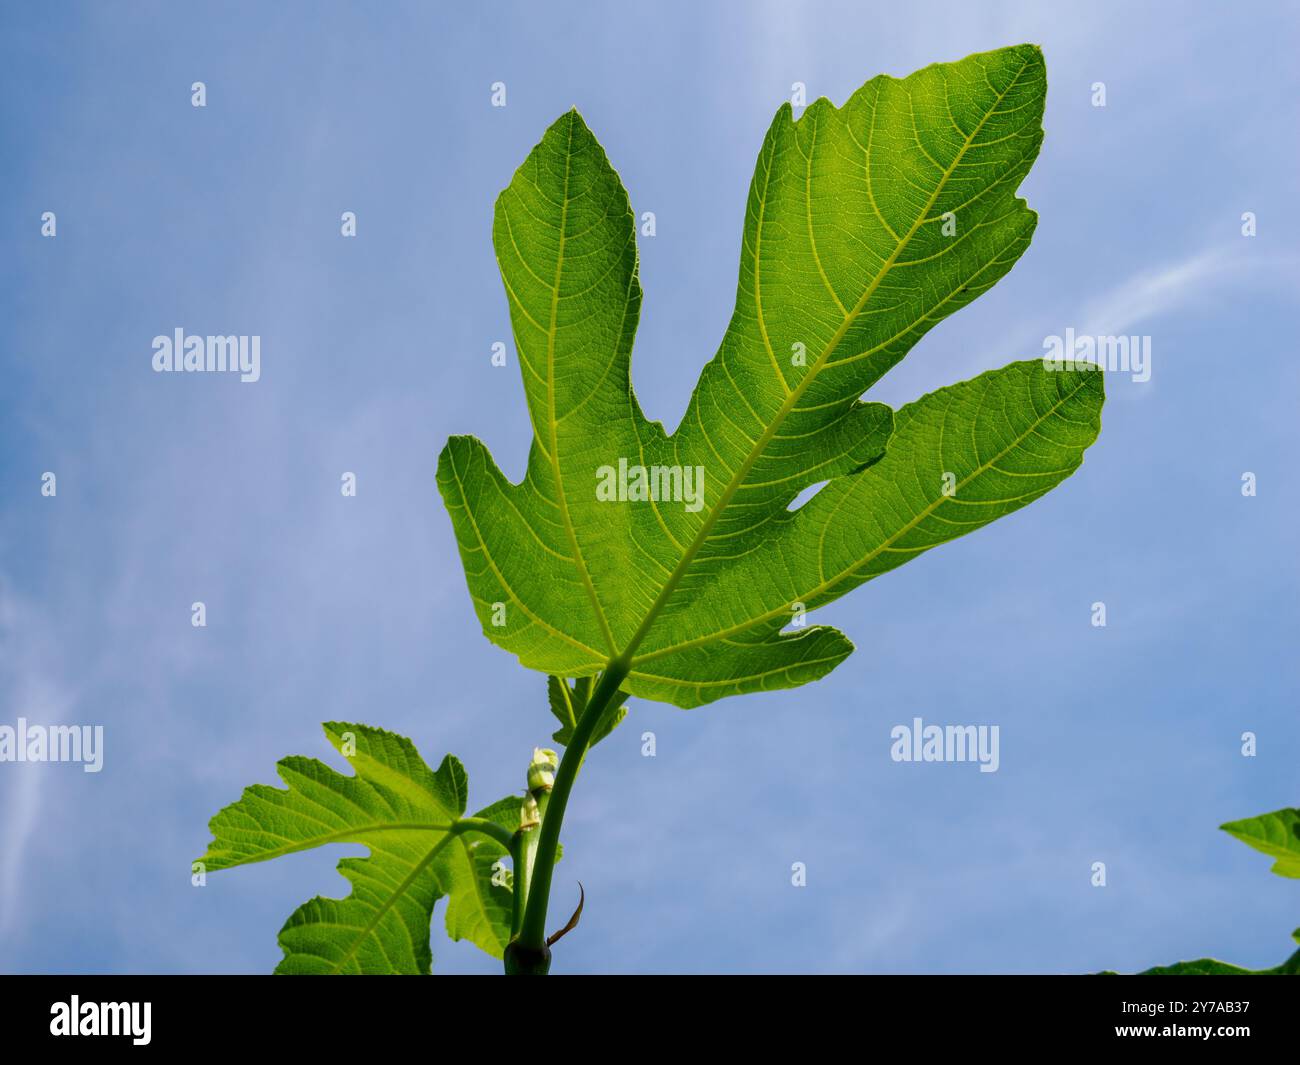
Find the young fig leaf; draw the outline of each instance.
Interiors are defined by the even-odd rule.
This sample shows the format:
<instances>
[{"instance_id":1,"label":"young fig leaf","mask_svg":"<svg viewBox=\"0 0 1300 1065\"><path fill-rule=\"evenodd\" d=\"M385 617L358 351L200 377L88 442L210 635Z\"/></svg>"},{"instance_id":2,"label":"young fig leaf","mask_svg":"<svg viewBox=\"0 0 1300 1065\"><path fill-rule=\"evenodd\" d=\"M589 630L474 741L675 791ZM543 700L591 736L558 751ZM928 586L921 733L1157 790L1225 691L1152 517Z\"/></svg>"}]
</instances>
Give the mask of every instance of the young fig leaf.
<instances>
[{"instance_id":1,"label":"young fig leaf","mask_svg":"<svg viewBox=\"0 0 1300 1065\"><path fill-rule=\"evenodd\" d=\"M332 843L361 843L370 849L369 857L341 859L337 868L353 887L347 898L314 897L291 915L278 936L285 956L275 972L295 974L422 974L431 971L430 922L435 901L448 895L447 930L453 939L466 938L494 957L501 957L510 934L512 900L509 874L498 864L519 821L519 798L503 800L466 819L467 777L459 761L448 754L436 772L429 769L408 739L368 726L333 722L323 725L328 741L349 760L356 774L347 776L315 759L291 755L277 763L286 790L257 784L246 789L240 800L217 813L209 824L214 837L201 861L208 872L266 860Z\"/></svg>"},{"instance_id":2,"label":"young fig leaf","mask_svg":"<svg viewBox=\"0 0 1300 1065\"><path fill-rule=\"evenodd\" d=\"M563 678L547 676L548 703L551 713L561 722L561 728L552 734L553 740L563 746L568 746L589 694L588 678L581 678L571 686ZM603 712L602 717L594 729L588 746L593 747L612 732L626 717L628 710L625 704L627 693L619 691Z\"/></svg>"},{"instance_id":3,"label":"young fig leaf","mask_svg":"<svg viewBox=\"0 0 1300 1065\"><path fill-rule=\"evenodd\" d=\"M1285 808L1274 812L1223 824L1220 828L1257 850L1276 859L1271 871L1283 877L1300 878L1300 808Z\"/></svg>"}]
</instances>

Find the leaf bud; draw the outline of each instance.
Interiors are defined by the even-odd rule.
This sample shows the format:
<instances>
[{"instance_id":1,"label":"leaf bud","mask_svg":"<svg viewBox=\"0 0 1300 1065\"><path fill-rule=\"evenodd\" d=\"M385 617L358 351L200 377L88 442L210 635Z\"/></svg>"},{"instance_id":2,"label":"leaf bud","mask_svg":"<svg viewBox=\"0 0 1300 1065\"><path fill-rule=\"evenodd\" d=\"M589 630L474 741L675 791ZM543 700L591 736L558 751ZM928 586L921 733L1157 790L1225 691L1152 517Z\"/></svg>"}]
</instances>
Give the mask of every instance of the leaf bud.
<instances>
[{"instance_id":1,"label":"leaf bud","mask_svg":"<svg viewBox=\"0 0 1300 1065\"><path fill-rule=\"evenodd\" d=\"M557 752L551 749L535 748L532 761L529 766L527 778L527 785L530 793L535 793L539 791L549 792L553 787L559 758Z\"/></svg>"}]
</instances>

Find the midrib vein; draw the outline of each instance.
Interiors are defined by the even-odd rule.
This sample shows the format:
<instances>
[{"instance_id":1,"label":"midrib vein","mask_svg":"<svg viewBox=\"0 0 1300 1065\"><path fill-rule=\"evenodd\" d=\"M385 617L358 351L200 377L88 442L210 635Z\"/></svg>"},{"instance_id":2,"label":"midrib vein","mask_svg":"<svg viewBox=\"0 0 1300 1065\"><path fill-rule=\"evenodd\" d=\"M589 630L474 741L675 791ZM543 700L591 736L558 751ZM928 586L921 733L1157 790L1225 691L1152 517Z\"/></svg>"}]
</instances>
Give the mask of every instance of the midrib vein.
<instances>
[{"instance_id":1,"label":"midrib vein","mask_svg":"<svg viewBox=\"0 0 1300 1065\"><path fill-rule=\"evenodd\" d=\"M564 262L571 167L574 117L571 111L569 120L556 266L551 293L550 326L548 331L547 360L548 417L550 436L550 459L563 521L580 576L611 655L617 653L613 634L602 608L576 536L568 505L558 454L558 421L556 415L555 382L555 343L557 331L559 294Z\"/></svg>"},{"instance_id":2,"label":"midrib vein","mask_svg":"<svg viewBox=\"0 0 1300 1065\"><path fill-rule=\"evenodd\" d=\"M380 921L424 870L431 864L434 859L453 837L449 834L437 842L419 863L414 866L411 871L392 892L354 939L342 957L332 965L332 970L337 973L355 954L361 943L377 928Z\"/></svg>"},{"instance_id":3,"label":"midrib vein","mask_svg":"<svg viewBox=\"0 0 1300 1065\"><path fill-rule=\"evenodd\" d=\"M783 423L834 352L924 222L977 136L1029 64L1026 60L965 140L952 162L944 171L934 190L905 235L899 240L891 253L809 370L787 397L770 424L755 443L719 498L653 603L619 658L626 663L632 662L636 651L708 538L721 515Z\"/></svg>"},{"instance_id":4,"label":"midrib vein","mask_svg":"<svg viewBox=\"0 0 1300 1065\"><path fill-rule=\"evenodd\" d=\"M355 837L378 833L425 831L436 831L449 832L455 825L451 822L390 822L373 824L361 827L351 827L329 833L287 846L260 853L256 856L256 861L271 860L285 855L335 842L353 842ZM241 861L240 864L252 864L247 861ZM258 832L266 832L263 828Z\"/></svg>"}]
</instances>

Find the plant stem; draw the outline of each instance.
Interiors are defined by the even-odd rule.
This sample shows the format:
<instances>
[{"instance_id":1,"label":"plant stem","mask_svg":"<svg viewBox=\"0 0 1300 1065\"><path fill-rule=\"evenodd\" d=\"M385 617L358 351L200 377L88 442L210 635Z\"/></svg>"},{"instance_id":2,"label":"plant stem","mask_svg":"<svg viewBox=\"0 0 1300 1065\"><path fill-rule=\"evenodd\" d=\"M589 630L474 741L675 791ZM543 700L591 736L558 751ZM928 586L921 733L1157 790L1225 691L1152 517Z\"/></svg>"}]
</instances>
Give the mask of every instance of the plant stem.
<instances>
[{"instance_id":1,"label":"plant stem","mask_svg":"<svg viewBox=\"0 0 1300 1065\"><path fill-rule=\"evenodd\" d=\"M532 876L539 842L540 826L518 832L518 846L511 851L515 866L514 887L514 897L517 903L512 918L512 937L517 937L521 929L524 912L523 906L518 904L520 900L527 900L531 892ZM539 821L543 821L549 804L550 792L542 790L534 793L534 798L537 803Z\"/></svg>"},{"instance_id":2,"label":"plant stem","mask_svg":"<svg viewBox=\"0 0 1300 1065\"><path fill-rule=\"evenodd\" d=\"M575 726L571 740L562 757L544 816L537 836L531 871L531 878L521 928L516 941L523 950L539 953L546 950L546 918L557 846L569 795L596 726L630 670L630 661L626 656L610 661Z\"/></svg>"},{"instance_id":3,"label":"plant stem","mask_svg":"<svg viewBox=\"0 0 1300 1065\"><path fill-rule=\"evenodd\" d=\"M522 829L515 834L510 852L512 859L514 872L512 898L511 935L512 940L518 936L522 924L523 914L523 904L527 897L528 889L528 867L523 855L526 836L533 834Z\"/></svg>"}]
</instances>

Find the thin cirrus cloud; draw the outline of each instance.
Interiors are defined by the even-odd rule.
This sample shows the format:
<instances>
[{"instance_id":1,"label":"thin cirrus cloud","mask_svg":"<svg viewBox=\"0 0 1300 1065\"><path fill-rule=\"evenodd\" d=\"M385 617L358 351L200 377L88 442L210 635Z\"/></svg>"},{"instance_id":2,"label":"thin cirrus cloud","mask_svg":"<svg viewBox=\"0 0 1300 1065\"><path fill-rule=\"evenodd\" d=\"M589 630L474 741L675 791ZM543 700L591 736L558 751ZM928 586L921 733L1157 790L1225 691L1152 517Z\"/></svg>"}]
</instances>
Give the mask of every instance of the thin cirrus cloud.
<instances>
[{"instance_id":1,"label":"thin cirrus cloud","mask_svg":"<svg viewBox=\"0 0 1300 1065\"><path fill-rule=\"evenodd\" d=\"M1283 294L1300 286L1300 256L1285 254L1247 254L1234 243L1206 248L1131 271L1121 280L1089 296L1065 295L1059 298L1050 311L1030 314L999 334L982 354L965 357L958 365L973 373L1007 358L1033 358L1044 354L1046 338L1060 335L1070 325L1078 336L1127 336L1140 326L1152 327L1178 313L1210 315L1221 302L1246 289L1256 292ZM1112 397L1128 400L1149 398L1153 394L1154 378L1141 388L1115 390Z\"/></svg>"},{"instance_id":2,"label":"thin cirrus cloud","mask_svg":"<svg viewBox=\"0 0 1300 1065\"><path fill-rule=\"evenodd\" d=\"M1276 284L1295 286L1298 257L1289 255L1247 256L1239 251L1235 244L1202 250L1185 257L1134 273L1085 304L1080 319L1083 326L1078 332L1093 335L1123 335L1138 326L1195 305L1203 306L1206 297L1243 285Z\"/></svg>"},{"instance_id":3,"label":"thin cirrus cloud","mask_svg":"<svg viewBox=\"0 0 1300 1065\"><path fill-rule=\"evenodd\" d=\"M0 704L13 711L0 721L12 727L20 716L35 724L56 724L68 721L72 701L57 679L43 635L43 622L38 610L18 598L9 582L0 574ZM6 763L0 773L0 944L8 941L21 930L26 899L26 874L31 870L30 855L41 813L48 813L50 802L59 800L57 784L49 771L69 768L36 763Z\"/></svg>"}]
</instances>

